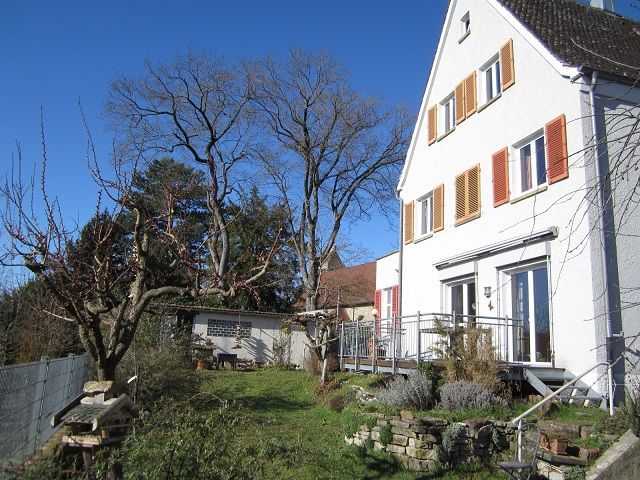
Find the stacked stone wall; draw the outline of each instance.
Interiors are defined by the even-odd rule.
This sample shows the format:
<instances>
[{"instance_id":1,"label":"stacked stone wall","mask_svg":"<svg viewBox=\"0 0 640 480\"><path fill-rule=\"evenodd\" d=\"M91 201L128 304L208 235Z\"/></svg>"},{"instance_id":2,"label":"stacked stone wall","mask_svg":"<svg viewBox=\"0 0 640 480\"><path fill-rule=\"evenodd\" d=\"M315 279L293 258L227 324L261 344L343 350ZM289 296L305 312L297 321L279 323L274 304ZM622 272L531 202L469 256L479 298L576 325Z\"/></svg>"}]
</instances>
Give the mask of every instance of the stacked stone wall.
<instances>
[{"instance_id":1,"label":"stacked stone wall","mask_svg":"<svg viewBox=\"0 0 640 480\"><path fill-rule=\"evenodd\" d=\"M406 468L416 471L426 471L432 469L437 464L488 463L496 456L508 451L515 438L515 430L505 422L480 419L468 420L464 422L452 422L444 419L423 417L418 418L385 417L378 420L372 428L362 425L356 433L345 439L348 444L362 446L371 445L375 450L388 452Z\"/></svg>"}]
</instances>

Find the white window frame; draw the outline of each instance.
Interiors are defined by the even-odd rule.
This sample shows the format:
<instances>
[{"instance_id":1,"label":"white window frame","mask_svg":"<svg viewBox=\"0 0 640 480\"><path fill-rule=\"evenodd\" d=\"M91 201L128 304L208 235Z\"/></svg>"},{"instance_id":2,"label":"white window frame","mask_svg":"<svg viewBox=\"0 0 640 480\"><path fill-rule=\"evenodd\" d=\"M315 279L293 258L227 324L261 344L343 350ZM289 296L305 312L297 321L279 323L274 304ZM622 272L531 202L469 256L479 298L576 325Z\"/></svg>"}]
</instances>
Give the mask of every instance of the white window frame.
<instances>
[{"instance_id":1,"label":"white window frame","mask_svg":"<svg viewBox=\"0 0 640 480\"><path fill-rule=\"evenodd\" d=\"M498 53L479 69L480 88L482 103L485 104L490 102L501 95L500 63L500 58Z\"/></svg>"},{"instance_id":2,"label":"white window frame","mask_svg":"<svg viewBox=\"0 0 640 480\"><path fill-rule=\"evenodd\" d=\"M453 92L440 102L440 130L443 136L454 130L456 125L455 120L455 92Z\"/></svg>"},{"instance_id":3,"label":"white window frame","mask_svg":"<svg viewBox=\"0 0 640 480\"><path fill-rule=\"evenodd\" d=\"M463 285L463 312L456 311L456 315L463 315L463 321L467 321L469 315L476 316L478 315L478 296L477 275L475 274L470 275L455 279L442 281L444 302L444 312L453 313L452 296L452 288L458 286ZM470 285L473 285L475 311L470 312L468 308L469 304L469 293Z\"/></svg>"},{"instance_id":4,"label":"white window frame","mask_svg":"<svg viewBox=\"0 0 640 480\"><path fill-rule=\"evenodd\" d=\"M422 237L430 235L433 233L433 191L432 190L417 200L419 206L418 211L418 224L415 230L418 234L418 237Z\"/></svg>"},{"instance_id":5,"label":"white window frame","mask_svg":"<svg viewBox=\"0 0 640 480\"><path fill-rule=\"evenodd\" d=\"M545 143L544 129L540 129L519 142L513 145L510 163L511 181L512 191L514 195L519 196L546 187L547 183L547 165ZM523 160L522 156L526 148L530 148L530 161L529 166L530 186L523 185ZM539 173L539 166L543 169Z\"/></svg>"},{"instance_id":6,"label":"white window frame","mask_svg":"<svg viewBox=\"0 0 640 480\"><path fill-rule=\"evenodd\" d=\"M470 12L467 12L460 20L460 40L462 40L471 33L470 26Z\"/></svg>"},{"instance_id":7,"label":"white window frame","mask_svg":"<svg viewBox=\"0 0 640 480\"><path fill-rule=\"evenodd\" d=\"M525 262L516 268L501 270L502 296L504 314L511 318L514 318L513 305L512 279L516 274L527 272L529 276L529 288L527 292L529 307L530 311L529 316L529 326L530 332L529 345L530 359L524 363L536 363L548 365L553 362L554 354L553 293L550 272L550 263L548 258L544 260ZM535 318L535 305L532 272L541 268L546 268L547 278L547 296L549 304L548 308L550 360L540 361L537 357L537 351L540 346L536 344L535 331L536 331ZM508 339L509 351L509 360L521 362L523 360L514 356L514 332L510 330Z\"/></svg>"},{"instance_id":8,"label":"white window frame","mask_svg":"<svg viewBox=\"0 0 640 480\"><path fill-rule=\"evenodd\" d=\"M389 287L391 288L386 288L382 290L382 294L381 303L382 314L381 319L391 319L393 314L393 287Z\"/></svg>"}]
</instances>

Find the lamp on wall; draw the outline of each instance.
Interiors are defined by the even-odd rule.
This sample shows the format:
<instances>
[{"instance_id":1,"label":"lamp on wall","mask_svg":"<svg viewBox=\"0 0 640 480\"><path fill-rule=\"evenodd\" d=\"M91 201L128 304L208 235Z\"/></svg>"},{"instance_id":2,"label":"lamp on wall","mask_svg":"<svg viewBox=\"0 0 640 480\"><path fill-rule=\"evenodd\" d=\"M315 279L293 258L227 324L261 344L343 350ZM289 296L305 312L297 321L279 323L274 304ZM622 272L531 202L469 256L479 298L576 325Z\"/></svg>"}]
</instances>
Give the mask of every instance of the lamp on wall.
<instances>
[{"instance_id":1,"label":"lamp on wall","mask_svg":"<svg viewBox=\"0 0 640 480\"><path fill-rule=\"evenodd\" d=\"M490 298L491 296L492 290L491 286L485 286L484 289L484 294L486 298Z\"/></svg>"},{"instance_id":2,"label":"lamp on wall","mask_svg":"<svg viewBox=\"0 0 640 480\"><path fill-rule=\"evenodd\" d=\"M374 317L377 317L379 313L377 309L375 308L374 307L371 311L371 315Z\"/></svg>"}]
</instances>

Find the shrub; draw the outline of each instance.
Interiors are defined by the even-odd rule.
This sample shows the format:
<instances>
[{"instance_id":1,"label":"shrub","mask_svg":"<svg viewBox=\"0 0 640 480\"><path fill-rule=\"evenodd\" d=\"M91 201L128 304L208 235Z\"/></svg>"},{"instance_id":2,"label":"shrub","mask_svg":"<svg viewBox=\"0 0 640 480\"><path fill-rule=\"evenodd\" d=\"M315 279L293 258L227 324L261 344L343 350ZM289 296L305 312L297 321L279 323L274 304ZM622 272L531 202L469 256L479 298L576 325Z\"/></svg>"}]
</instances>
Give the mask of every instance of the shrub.
<instances>
[{"instance_id":1,"label":"shrub","mask_svg":"<svg viewBox=\"0 0 640 480\"><path fill-rule=\"evenodd\" d=\"M345 404L345 395L341 394L339 394L334 396L334 397L330 399L329 404L331 409L337 412L341 412L344 408Z\"/></svg>"},{"instance_id":2,"label":"shrub","mask_svg":"<svg viewBox=\"0 0 640 480\"><path fill-rule=\"evenodd\" d=\"M147 405L160 401L166 396L186 398L198 392L201 375L196 374L191 359L191 339L187 336L178 336L166 344L138 346L132 347L118 367L118 377L123 380L138 374L137 382L132 393L135 397L136 402Z\"/></svg>"},{"instance_id":3,"label":"shrub","mask_svg":"<svg viewBox=\"0 0 640 480\"><path fill-rule=\"evenodd\" d=\"M475 325L466 325L464 329L459 328L453 331L443 324L441 320L436 320L435 327L439 334L441 339L432 350L435 357L443 359L439 362L443 370L443 377L446 382L453 382L462 380L477 383L481 385L494 394L507 395L505 387L500 378L500 373L505 369L498 360L497 350L492 341L493 333L491 329Z\"/></svg>"},{"instance_id":4,"label":"shrub","mask_svg":"<svg viewBox=\"0 0 640 480\"><path fill-rule=\"evenodd\" d=\"M455 446L458 441L464 433L465 429L464 425L457 423L449 424L442 434L442 448L444 452L451 463L455 458Z\"/></svg>"},{"instance_id":5,"label":"shrub","mask_svg":"<svg viewBox=\"0 0 640 480\"><path fill-rule=\"evenodd\" d=\"M391 427L387 425L381 427L380 433L379 440L381 444L386 445L390 443L393 439L393 434L391 430Z\"/></svg>"},{"instance_id":6,"label":"shrub","mask_svg":"<svg viewBox=\"0 0 640 480\"><path fill-rule=\"evenodd\" d=\"M629 427L636 437L640 437L640 381L637 376L627 375L630 379L625 394L625 402L623 406L623 412Z\"/></svg>"},{"instance_id":7,"label":"shrub","mask_svg":"<svg viewBox=\"0 0 640 480\"><path fill-rule=\"evenodd\" d=\"M497 405L505 405L506 401L498 396L494 395L481 385L472 382L462 381L457 381L452 383L448 383L443 386L440 391L440 405L447 410L455 410L469 408L475 408L488 410Z\"/></svg>"},{"instance_id":8,"label":"shrub","mask_svg":"<svg viewBox=\"0 0 640 480\"><path fill-rule=\"evenodd\" d=\"M406 379L401 376L397 376L389 383L387 387L378 394L378 400L385 405L395 407L408 407L418 409L428 409L432 407L434 403L434 398L432 384L430 380L422 374L418 372L411 372Z\"/></svg>"}]
</instances>

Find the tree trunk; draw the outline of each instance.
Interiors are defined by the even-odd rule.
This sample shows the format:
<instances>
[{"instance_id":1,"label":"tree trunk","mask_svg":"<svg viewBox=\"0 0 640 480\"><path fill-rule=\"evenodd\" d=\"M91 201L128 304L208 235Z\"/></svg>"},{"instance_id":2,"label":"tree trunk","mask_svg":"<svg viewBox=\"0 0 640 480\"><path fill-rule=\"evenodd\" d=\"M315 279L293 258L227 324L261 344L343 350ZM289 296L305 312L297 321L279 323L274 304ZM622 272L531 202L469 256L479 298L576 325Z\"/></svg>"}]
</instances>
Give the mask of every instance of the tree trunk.
<instances>
[{"instance_id":1,"label":"tree trunk","mask_svg":"<svg viewBox=\"0 0 640 480\"><path fill-rule=\"evenodd\" d=\"M110 363L104 366L97 366L98 376L99 381L116 381L116 366Z\"/></svg>"},{"instance_id":2,"label":"tree trunk","mask_svg":"<svg viewBox=\"0 0 640 480\"><path fill-rule=\"evenodd\" d=\"M321 379L320 383L323 384L327 383L329 379L328 376L328 357L326 354L324 360L323 358L322 367Z\"/></svg>"}]
</instances>

